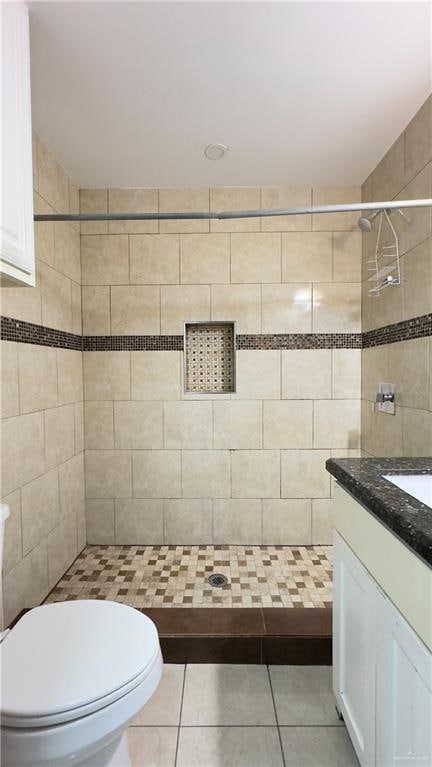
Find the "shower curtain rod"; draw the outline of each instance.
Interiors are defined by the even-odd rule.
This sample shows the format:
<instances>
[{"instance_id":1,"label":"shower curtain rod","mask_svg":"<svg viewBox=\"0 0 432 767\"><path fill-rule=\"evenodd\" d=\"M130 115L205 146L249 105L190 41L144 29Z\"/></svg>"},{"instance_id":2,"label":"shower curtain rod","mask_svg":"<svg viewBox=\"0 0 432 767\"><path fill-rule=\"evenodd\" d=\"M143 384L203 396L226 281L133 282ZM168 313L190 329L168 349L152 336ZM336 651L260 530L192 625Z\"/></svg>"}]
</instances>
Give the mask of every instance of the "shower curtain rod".
<instances>
[{"instance_id":1,"label":"shower curtain rod","mask_svg":"<svg viewBox=\"0 0 432 767\"><path fill-rule=\"evenodd\" d=\"M231 211L179 212L153 213L104 213L82 214L34 214L34 222L67 221L85 221L160 220L230 219L244 218L272 217L298 215L336 213L341 212L387 210L406 208L432 207L432 199L419 199L417 200L409 200L342 204L274 209L262 209Z\"/></svg>"}]
</instances>

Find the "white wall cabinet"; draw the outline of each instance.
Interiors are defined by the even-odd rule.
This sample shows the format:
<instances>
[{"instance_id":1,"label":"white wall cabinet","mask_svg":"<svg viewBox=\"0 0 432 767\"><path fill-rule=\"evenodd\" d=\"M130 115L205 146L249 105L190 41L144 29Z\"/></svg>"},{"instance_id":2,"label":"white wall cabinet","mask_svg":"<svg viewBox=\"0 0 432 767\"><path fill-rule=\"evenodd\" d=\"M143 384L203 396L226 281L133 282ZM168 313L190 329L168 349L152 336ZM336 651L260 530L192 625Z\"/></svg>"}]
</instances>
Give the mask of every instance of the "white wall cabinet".
<instances>
[{"instance_id":1,"label":"white wall cabinet","mask_svg":"<svg viewBox=\"0 0 432 767\"><path fill-rule=\"evenodd\" d=\"M334 533L334 622L333 631L334 653L334 691L338 706L344 718L353 744L362 767L407 767L432 765L432 655L339 534Z\"/></svg>"},{"instance_id":2,"label":"white wall cabinet","mask_svg":"<svg viewBox=\"0 0 432 767\"><path fill-rule=\"evenodd\" d=\"M9 282L27 285L35 285L35 267L33 213L32 144L30 82L29 25L27 6L21 2L4 2L0 4L1 22L1 188L0 211L0 271L3 284Z\"/></svg>"}]
</instances>

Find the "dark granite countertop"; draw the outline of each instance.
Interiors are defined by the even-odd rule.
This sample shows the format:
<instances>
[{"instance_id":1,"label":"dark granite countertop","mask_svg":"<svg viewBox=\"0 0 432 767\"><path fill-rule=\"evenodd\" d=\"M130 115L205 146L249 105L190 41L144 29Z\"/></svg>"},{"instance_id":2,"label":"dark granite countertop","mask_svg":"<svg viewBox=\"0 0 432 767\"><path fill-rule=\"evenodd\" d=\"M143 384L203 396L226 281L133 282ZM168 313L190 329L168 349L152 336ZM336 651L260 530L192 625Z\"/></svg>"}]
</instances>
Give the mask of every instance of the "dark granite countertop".
<instances>
[{"instance_id":1,"label":"dark granite countertop","mask_svg":"<svg viewBox=\"0 0 432 767\"><path fill-rule=\"evenodd\" d=\"M331 458L326 461L326 468L338 481L349 492L360 502L381 522L415 552L423 561L432 567L432 509L383 478L382 474L432 474L432 458L377 458L335 459Z\"/></svg>"}]
</instances>

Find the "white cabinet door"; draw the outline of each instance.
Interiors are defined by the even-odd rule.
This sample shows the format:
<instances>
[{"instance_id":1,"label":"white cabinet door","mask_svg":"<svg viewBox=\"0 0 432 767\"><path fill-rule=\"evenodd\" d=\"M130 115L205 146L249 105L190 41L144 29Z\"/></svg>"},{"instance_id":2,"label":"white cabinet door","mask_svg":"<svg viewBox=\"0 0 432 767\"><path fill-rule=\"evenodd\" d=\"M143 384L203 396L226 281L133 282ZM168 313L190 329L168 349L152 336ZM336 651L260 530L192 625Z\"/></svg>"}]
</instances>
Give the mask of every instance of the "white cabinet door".
<instances>
[{"instance_id":1,"label":"white cabinet door","mask_svg":"<svg viewBox=\"0 0 432 767\"><path fill-rule=\"evenodd\" d=\"M368 767L375 764L374 741L375 657L375 585L373 580L351 550L339 535L334 532L334 596L333 619L333 685L338 706L343 716L354 747L362 767Z\"/></svg>"},{"instance_id":2,"label":"white cabinet door","mask_svg":"<svg viewBox=\"0 0 432 767\"><path fill-rule=\"evenodd\" d=\"M0 6L1 21L1 173L0 226L0 247L1 273L11 279L30 285L34 284L34 261L32 153L30 79L29 34L28 11L24 2L2 2Z\"/></svg>"},{"instance_id":3,"label":"white cabinet door","mask_svg":"<svg viewBox=\"0 0 432 767\"><path fill-rule=\"evenodd\" d=\"M378 617L377 629L376 720L376 764L388 767L432 766L432 655L384 594L377 587Z\"/></svg>"}]
</instances>

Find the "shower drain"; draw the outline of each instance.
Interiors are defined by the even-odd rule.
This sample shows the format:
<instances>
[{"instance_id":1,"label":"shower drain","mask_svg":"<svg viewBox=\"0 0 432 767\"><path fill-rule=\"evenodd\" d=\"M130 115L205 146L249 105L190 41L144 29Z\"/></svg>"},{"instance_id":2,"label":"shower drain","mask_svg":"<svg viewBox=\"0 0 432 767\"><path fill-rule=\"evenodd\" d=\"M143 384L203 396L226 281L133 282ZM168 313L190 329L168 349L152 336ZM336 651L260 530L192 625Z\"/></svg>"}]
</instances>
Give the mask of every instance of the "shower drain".
<instances>
[{"instance_id":1,"label":"shower drain","mask_svg":"<svg viewBox=\"0 0 432 767\"><path fill-rule=\"evenodd\" d=\"M208 579L209 584L214 587L222 587L228 584L228 580L225 575L217 573L213 573L215 574L210 575Z\"/></svg>"}]
</instances>

